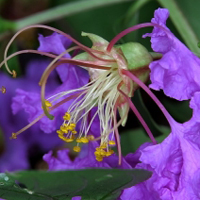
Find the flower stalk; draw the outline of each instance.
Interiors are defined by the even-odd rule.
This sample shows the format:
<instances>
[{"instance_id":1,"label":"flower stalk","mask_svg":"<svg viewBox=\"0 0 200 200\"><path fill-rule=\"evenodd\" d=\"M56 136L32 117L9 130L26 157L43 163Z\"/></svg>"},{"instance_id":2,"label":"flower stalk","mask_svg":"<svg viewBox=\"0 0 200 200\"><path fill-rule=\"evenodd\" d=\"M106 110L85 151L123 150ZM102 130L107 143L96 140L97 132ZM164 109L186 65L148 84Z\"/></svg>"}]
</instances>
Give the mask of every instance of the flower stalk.
<instances>
[{"instance_id":1,"label":"flower stalk","mask_svg":"<svg viewBox=\"0 0 200 200\"><path fill-rule=\"evenodd\" d=\"M41 78L39 84L41 87L41 98L43 113L31 123L19 131L11 135L14 140L22 132L46 115L50 120L55 118L50 112L56 108L73 99L73 101L63 116L63 123L57 131L58 137L66 142L76 141L77 145L73 148L75 152L81 152L81 145L92 141L100 140L99 146L94 153L97 161L103 161L104 158L111 156L114 152L112 149L113 145L117 145L119 156L119 165L122 158L118 128L120 125L125 126L127 120L129 109L133 111L147 132L154 145L156 142L154 137L147 125L134 105L129 98L134 96L134 91L141 86L157 104L171 124L172 118L156 97L148 88L144 83L148 80L149 72L148 65L152 62L152 57L146 49L141 45L137 43L130 43L114 46L119 39L130 32L144 27L153 26L161 26L150 23L143 23L127 29L116 36L110 43L98 36L90 33L82 33L83 36L87 36L93 41L93 46L90 48L83 45L70 36L57 29L43 25L35 25L24 28L15 34L7 46L4 55L4 63L9 73L15 76L15 72L11 71L7 64L7 60L16 54L12 55L7 58L7 53L10 46L14 39L23 31L30 28L45 28L56 32L66 37L77 45L69 48L57 56L47 53L33 50L21 51L17 54L30 52L48 56L54 58L52 62L48 65ZM91 80L85 85L79 88L63 91L46 98L45 89L50 73L60 65L65 63L79 66L87 70ZM90 130L97 116L99 119L100 136L96 138L90 134ZM72 58L64 57L68 53L79 49L85 51ZM89 117L94 107L97 108L92 117ZM118 112L121 120L117 121ZM168 35L168 30L165 30Z\"/></svg>"}]
</instances>

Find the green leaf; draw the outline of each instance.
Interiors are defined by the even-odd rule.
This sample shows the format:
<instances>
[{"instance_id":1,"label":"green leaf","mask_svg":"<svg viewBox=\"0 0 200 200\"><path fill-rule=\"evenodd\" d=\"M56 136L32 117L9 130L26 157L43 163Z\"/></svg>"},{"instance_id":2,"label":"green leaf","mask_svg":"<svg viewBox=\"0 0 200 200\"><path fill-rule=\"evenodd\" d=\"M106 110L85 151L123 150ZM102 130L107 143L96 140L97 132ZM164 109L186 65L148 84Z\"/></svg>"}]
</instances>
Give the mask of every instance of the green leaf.
<instances>
[{"instance_id":1,"label":"green leaf","mask_svg":"<svg viewBox=\"0 0 200 200\"><path fill-rule=\"evenodd\" d=\"M130 0L84 0L85 1L81 0L77 1L73 1L62 5L57 6L45 11L37 13L31 16L29 16L20 20L16 21L16 31L26 26L34 24L45 23L59 19L64 18L62 17L68 16L82 12L96 8L110 5L115 4L127 2L132 1Z\"/></svg>"},{"instance_id":2,"label":"green leaf","mask_svg":"<svg viewBox=\"0 0 200 200\"><path fill-rule=\"evenodd\" d=\"M189 106L189 101L178 101L171 99L163 99L163 101L162 102L166 109L167 109L174 119L181 123L188 121L192 116L192 110Z\"/></svg>"},{"instance_id":3,"label":"green leaf","mask_svg":"<svg viewBox=\"0 0 200 200\"><path fill-rule=\"evenodd\" d=\"M15 28L15 23L11 21L3 19L4 18L0 17L0 25L1 23L0 29L0 33L2 33L9 30L14 30Z\"/></svg>"},{"instance_id":4,"label":"green leaf","mask_svg":"<svg viewBox=\"0 0 200 200\"><path fill-rule=\"evenodd\" d=\"M145 105L141 96L140 90L137 90L134 94L133 100L134 104L145 121L155 137L163 134L162 130L161 129L151 116L148 110Z\"/></svg>"},{"instance_id":5,"label":"green leaf","mask_svg":"<svg viewBox=\"0 0 200 200\"><path fill-rule=\"evenodd\" d=\"M120 135L121 137L122 154L125 155L129 153L132 153L136 151L140 146L146 142L151 142L151 141L147 135L145 133L144 129L140 128L136 129L135 129L127 131ZM155 138L158 143L161 143L168 135L170 131L171 130L167 127L160 127L160 128L163 133L163 134Z\"/></svg>"},{"instance_id":6,"label":"green leaf","mask_svg":"<svg viewBox=\"0 0 200 200\"><path fill-rule=\"evenodd\" d=\"M85 169L87 170L73 171L66 171L48 172L42 171L38 172L34 171L26 171L10 174L1 174L0 179L0 197L4 198L8 198L10 200L34 200L66 200L70 199L75 196L81 196L83 200L112 200L117 198L120 194L121 190L130 187L139 183L151 177L151 172L143 170L135 169L131 170L111 169ZM16 180L21 184L17 185L13 180ZM22 189L19 185L23 185Z\"/></svg>"},{"instance_id":7,"label":"green leaf","mask_svg":"<svg viewBox=\"0 0 200 200\"><path fill-rule=\"evenodd\" d=\"M0 197L2 198L6 198L8 200L26 200L24 199L31 200L46 200L49 198L44 198L44 195L32 194L30 196L31 191L26 190L28 189L23 189L17 184L16 184L14 180L9 177L10 176L3 173L0 173ZM50 200L50 198L48 199Z\"/></svg>"}]
</instances>

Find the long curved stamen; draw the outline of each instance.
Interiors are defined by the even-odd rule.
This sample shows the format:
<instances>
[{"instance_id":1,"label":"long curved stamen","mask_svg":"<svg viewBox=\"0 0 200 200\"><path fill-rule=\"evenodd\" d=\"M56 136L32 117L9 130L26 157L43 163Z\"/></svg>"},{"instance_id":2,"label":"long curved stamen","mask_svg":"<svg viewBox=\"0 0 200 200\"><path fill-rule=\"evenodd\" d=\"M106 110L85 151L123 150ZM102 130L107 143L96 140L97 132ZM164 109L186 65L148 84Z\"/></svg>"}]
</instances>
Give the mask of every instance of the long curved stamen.
<instances>
[{"instance_id":1,"label":"long curved stamen","mask_svg":"<svg viewBox=\"0 0 200 200\"><path fill-rule=\"evenodd\" d=\"M2 65L10 59L16 56L21 54L32 53L46 56L52 58L57 58L57 55L56 55L49 53L44 52L36 50L26 49L28 50L22 50L12 54L5 59L5 60L0 63L0 67L1 69ZM66 51L69 52L73 50L79 49L79 47L77 46L75 46L71 48ZM68 59L61 57L60 60L68 60Z\"/></svg>"},{"instance_id":2,"label":"long curved stamen","mask_svg":"<svg viewBox=\"0 0 200 200\"><path fill-rule=\"evenodd\" d=\"M45 86L48 78L51 72L52 71L59 65L65 63L67 63L89 67L97 69L109 70L110 68L111 67L106 67L93 64L90 62L81 61L69 59L64 61L59 61L58 63L54 63L61 57L66 54L67 49L66 51L61 54L52 61L46 69L42 76L40 81L39 83L41 86L41 96L42 106L46 115L49 119L53 119L54 118L52 114L51 116L50 113L49 113L45 103Z\"/></svg>"},{"instance_id":3,"label":"long curved stamen","mask_svg":"<svg viewBox=\"0 0 200 200\"><path fill-rule=\"evenodd\" d=\"M160 28L165 31L168 36L172 35L172 33L170 32L165 28L160 25L152 23L141 23L143 24L139 24L128 28L123 31L116 36L112 39L107 47L107 51L110 52L115 43L124 36L128 34L129 33L142 28L149 27L156 27Z\"/></svg>"},{"instance_id":4,"label":"long curved stamen","mask_svg":"<svg viewBox=\"0 0 200 200\"><path fill-rule=\"evenodd\" d=\"M151 131L148 126L144 120L135 106L132 102L130 98L120 89L120 83L118 89L118 90L126 99L129 104L130 107L136 116L143 126L150 138L154 145L155 144L157 143Z\"/></svg>"},{"instance_id":5,"label":"long curved stamen","mask_svg":"<svg viewBox=\"0 0 200 200\"><path fill-rule=\"evenodd\" d=\"M94 64L92 62L88 61L77 60L68 58L65 58L61 64L67 63L77 65L93 68L97 69L108 70L112 68L108 67L107 67ZM52 67L55 62L56 64L56 61L60 60L62 57L63 56L69 51L67 50L65 51L58 56L55 57L55 58L48 66L45 70L40 80L39 85L41 85L45 76L46 76L46 74L54 70L56 66Z\"/></svg>"},{"instance_id":6,"label":"long curved stamen","mask_svg":"<svg viewBox=\"0 0 200 200\"><path fill-rule=\"evenodd\" d=\"M115 106L114 111L114 116L115 114L114 121L114 127L116 127L114 130L115 137L117 145L118 154L119 158L118 164L121 165L122 161L122 156L121 147L119 134L118 129L116 126L117 122L116 116L117 114L117 109Z\"/></svg>"},{"instance_id":7,"label":"long curved stamen","mask_svg":"<svg viewBox=\"0 0 200 200\"><path fill-rule=\"evenodd\" d=\"M103 52L93 49L91 49L77 41L73 38L67 34L55 28L49 26L43 25L33 25L26 27L17 32L11 39L7 45L5 50L4 53L4 58L5 66L8 72L12 75L14 75L15 72L10 70L9 68L6 60L7 56L8 50L12 43L19 34L24 31L31 28L42 28L51 30L60 34L63 35L68 38L76 44L82 49L90 54L94 57L101 60L109 62L114 62L114 60L109 60L101 58L93 54L92 52L100 54L104 54Z\"/></svg>"},{"instance_id":8,"label":"long curved stamen","mask_svg":"<svg viewBox=\"0 0 200 200\"><path fill-rule=\"evenodd\" d=\"M11 138L9 139L16 139L17 135L18 135L23 132L29 128L45 116L46 116L45 113L43 113L30 123L15 133L13 133ZM76 94L75 94L68 97L59 102L53 106L49 109L51 111L55 109L61 105L72 99L76 98L79 94L80 93Z\"/></svg>"},{"instance_id":9,"label":"long curved stamen","mask_svg":"<svg viewBox=\"0 0 200 200\"><path fill-rule=\"evenodd\" d=\"M122 68L121 73L125 75L131 79L141 87L154 101L160 109L168 121L170 125L174 122L173 118L171 116L159 100L151 91L143 82L131 73L128 71L123 69Z\"/></svg>"},{"instance_id":10,"label":"long curved stamen","mask_svg":"<svg viewBox=\"0 0 200 200\"><path fill-rule=\"evenodd\" d=\"M109 133L113 131L119 127L122 123L128 114L129 109L127 109L125 113L117 123L116 123L112 129L108 130L108 134Z\"/></svg>"}]
</instances>

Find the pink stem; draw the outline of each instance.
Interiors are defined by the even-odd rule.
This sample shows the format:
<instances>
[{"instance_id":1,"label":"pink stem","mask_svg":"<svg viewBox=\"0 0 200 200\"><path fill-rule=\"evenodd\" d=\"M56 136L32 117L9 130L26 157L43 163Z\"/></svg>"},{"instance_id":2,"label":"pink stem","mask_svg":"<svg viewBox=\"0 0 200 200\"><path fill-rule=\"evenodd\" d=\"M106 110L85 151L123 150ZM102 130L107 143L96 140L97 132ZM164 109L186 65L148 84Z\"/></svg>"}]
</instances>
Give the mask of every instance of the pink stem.
<instances>
[{"instance_id":1,"label":"pink stem","mask_svg":"<svg viewBox=\"0 0 200 200\"><path fill-rule=\"evenodd\" d=\"M107 51L110 52L115 43L124 36L131 32L139 29L145 27L153 26L153 24L151 23L142 23L144 24L139 24L132 27L130 27L121 32L112 39L107 47Z\"/></svg>"},{"instance_id":2,"label":"pink stem","mask_svg":"<svg viewBox=\"0 0 200 200\"><path fill-rule=\"evenodd\" d=\"M162 25L151 23L141 23L143 24L139 24L128 28L123 31L116 36L112 39L107 47L107 51L110 52L115 43L124 36L128 34L129 33L142 28L149 27L157 27L163 30L168 36L172 35L172 33L164 27L160 26Z\"/></svg>"},{"instance_id":3,"label":"pink stem","mask_svg":"<svg viewBox=\"0 0 200 200\"><path fill-rule=\"evenodd\" d=\"M42 114L37 117L37 118L27 125L15 133L16 136L23 132L29 128L45 116L46 116L45 113L42 113ZM74 94L70 96L55 104L55 105L50 108L50 112L51 111L55 109L61 105L72 99L76 98L79 94L80 96L80 93L76 93L78 94Z\"/></svg>"},{"instance_id":4,"label":"pink stem","mask_svg":"<svg viewBox=\"0 0 200 200\"><path fill-rule=\"evenodd\" d=\"M118 91L123 94L126 99L128 102L130 107L136 116L143 126L150 138L153 143L153 144L157 144L157 143L151 131L148 126L144 120L135 106L127 95L119 88L118 87Z\"/></svg>"},{"instance_id":5,"label":"pink stem","mask_svg":"<svg viewBox=\"0 0 200 200\"><path fill-rule=\"evenodd\" d=\"M122 68L121 73L125 75L131 79L136 83L142 88L144 89L142 90L146 90L145 91L154 101L158 106L168 121L170 125L174 122L173 118L171 116L159 100L151 91L143 82L130 72L126 70L123 69Z\"/></svg>"}]
</instances>

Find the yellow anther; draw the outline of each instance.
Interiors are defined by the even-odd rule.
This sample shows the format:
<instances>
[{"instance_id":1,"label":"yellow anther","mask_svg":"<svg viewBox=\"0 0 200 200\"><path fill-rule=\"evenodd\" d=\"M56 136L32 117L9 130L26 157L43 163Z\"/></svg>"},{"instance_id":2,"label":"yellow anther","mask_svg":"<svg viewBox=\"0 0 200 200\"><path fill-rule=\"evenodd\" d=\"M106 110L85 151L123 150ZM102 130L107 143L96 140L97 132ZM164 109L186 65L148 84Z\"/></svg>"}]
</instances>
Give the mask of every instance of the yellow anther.
<instances>
[{"instance_id":1,"label":"yellow anther","mask_svg":"<svg viewBox=\"0 0 200 200\"><path fill-rule=\"evenodd\" d=\"M96 160L100 162L103 161L103 157L101 156L96 156Z\"/></svg>"},{"instance_id":2,"label":"yellow anther","mask_svg":"<svg viewBox=\"0 0 200 200\"><path fill-rule=\"evenodd\" d=\"M60 135L63 135L64 132L60 130L55 131Z\"/></svg>"},{"instance_id":3,"label":"yellow anther","mask_svg":"<svg viewBox=\"0 0 200 200\"><path fill-rule=\"evenodd\" d=\"M65 137L62 135L58 135L59 138L66 142L72 142L73 140L73 138L69 138Z\"/></svg>"},{"instance_id":4,"label":"yellow anther","mask_svg":"<svg viewBox=\"0 0 200 200\"><path fill-rule=\"evenodd\" d=\"M70 113L66 112L64 116L63 115L63 119L69 121L71 116L70 117Z\"/></svg>"},{"instance_id":5,"label":"yellow anther","mask_svg":"<svg viewBox=\"0 0 200 200\"><path fill-rule=\"evenodd\" d=\"M66 138L66 140L64 141L69 142L73 142L73 139L71 138Z\"/></svg>"},{"instance_id":6,"label":"yellow anther","mask_svg":"<svg viewBox=\"0 0 200 200\"><path fill-rule=\"evenodd\" d=\"M116 144L114 140L110 140L109 143L111 145L115 145Z\"/></svg>"},{"instance_id":7,"label":"yellow anther","mask_svg":"<svg viewBox=\"0 0 200 200\"><path fill-rule=\"evenodd\" d=\"M16 78L17 74L15 70L12 70L12 74L13 78Z\"/></svg>"},{"instance_id":8,"label":"yellow anther","mask_svg":"<svg viewBox=\"0 0 200 200\"><path fill-rule=\"evenodd\" d=\"M81 138L77 138L76 141L77 143L81 143L81 141L82 143Z\"/></svg>"},{"instance_id":9,"label":"yellow anther","mask_svg":"<svg viewBox=\"0 0 200 200\"><path fill-rule=\"evenodd\" d=\"M108 150L110 151L106 152L106 155L107 157L113 154L115 152L112 150Z\"/></svg>"},{"instance_id":10,"label":"yellow anther","mask_svg":"<svg viewBox=\"0 0 200 200\"><path fill-rule=\"evenodd\" d=\"M82 143L88 143L89 141L86 137L82 137L81 140Z\"/></svg>"},{"instance_id":11,"label":"yellow anther","mask_svg":"<svg viewBox=\"0 0 200 200\"><path fill-rule=\"evenodd\" d=\"M12 137L11 135L10 139L17 139L17 137L16 133L12 133Z\"/></svg>"},{"instance_id":12,"label":"yellow anther","mask_svg":"<svg viewBox=\"0 0 200 200\"><path fill-rule=\"evenodd\" d=\"M77 134L77 131L73 130L72 132L71 130L72 134L76 135L74 134Z\"/></svg>"},{"instance_id":13,"label":"yellow anther","mask_svg":"<svg viewBox=\"0 0 200 200\"><path fill-rule=\"evenodd\" d=\"M100 147L96 147L96 151L100 151L102 149Z\"/></svg>"},{"instance_id":14,"label":"yellow anther","mask_svg":"<svg viewBox=\"0 0 200 200\"><path fill-rule=\"evenodd\" d=\"M45 103L46 107L52 107L51 101L50 103L48 100L45 100Z\"/></svg>"},{"instance_id":15,"label":"yellow anther","mask_svg":"<svg viewBox=\"0 0 200 200\"><path fill-rule=\"evenodd\" d=\"M93 141L94 140L94 136L92 135L87 135L87 139L90 141Z\"/></svg>"},{"instance_id":16,"label":"yellow anther","mask_svg":"<svg viewBox=\"0 0 200 200\"><path fill-rule=\"evenodd\" d=\"M61 139L65 141L66 138L62 135L60 134L57 136Z\"/></svg>"},{"instance_id":17,"label":"yellow anther","mask_svg":"<svg viewBox=\"0 0 200 200\"><path fill-rule=\"evenodd\" d=\"M99 147L102 149L108 148L107 147L107 145L105 144L103 144Z\"/></svg>"},{"instance_id":18,"label":"yellow anther","mask_svg":"<svg viewBox=\"0 0 200 200\"><path fill-rule=\"evenodd\" d=\"M104 156L102 157L106 156L106 151L98 147L97 146L95 153L94 151L95 156Z\"/></svg>"},{"instance_id":19,"label":"yellow anther","mask_svg":"<svg viewBox=\"0 0 200 200\"><path fill-rule=\"evenodd\" d=\"M3 85L0 90L4 95L6 93L6 89Z\"/></svg>"},{"instance_id":20,"label":"yellow anther","mask_svg":"<svg viewBox=\"0 0 200 200\"><path fill-rule=\"evenodd\" d=\"M68 133L68 128L63 126L61 126L60 129L63 133Z\"/></svg>"},{"instance_id":21,"label":"yellow anther","mask_svg":"<svg viewBox=\"0 0 200 200\"><path fill-rule=\"evenodd\" d=\"M73 131L75 129L69 125L67 128L69 131Z\"/></svg>"},{"instance_id":22,"label":"yellow anther","mask_svg":"<svg viewBox=\"0 0 200 200\"><path fill-rule=\"evenodd\" d=\"M101 155L100 152L101 151L95 151L94 153L96 157Z\"/></svg>"},{"instance_id":23,"label":"yellow anther","mask_svg":"<svg viewBox=\"0 0 200 200\"><path fill-rule=\"evenodd\" d=\"M76 126L76 124L75 123L71 123L69 126L73 128L77 127Z\"/></svg>"},{"instance_id":24,"label":"yellow anther","mask_svg":"<svg viewBox=\"0 0 200 200\"><path fill-rule=\"evenodd\" d=\"M74 146L73 149L73 151L78 152L82 151L80 150L82 149L78 146Z\"/></svg>"},{"instance_id":25,"label":"yellow anther","mask_svg":"<svg viewBox=\"0 0 200 200\"><path fill-rule=\"evenodd\" d=\"M106 151L103 150L103 149L100 151L100 155L104 157L105 155L106 157Z\"/></svg>"},{"instance_id":26,"label":"yellow anther","mask_svg":"<svg viewBox=\"0 0 200 200\"><path fill-rule=\"evenodd\" d=\"M74 140L75 138L75 136L74 135L70 135L72 136L69 138Z\"/></svg>"}]
</instances>

